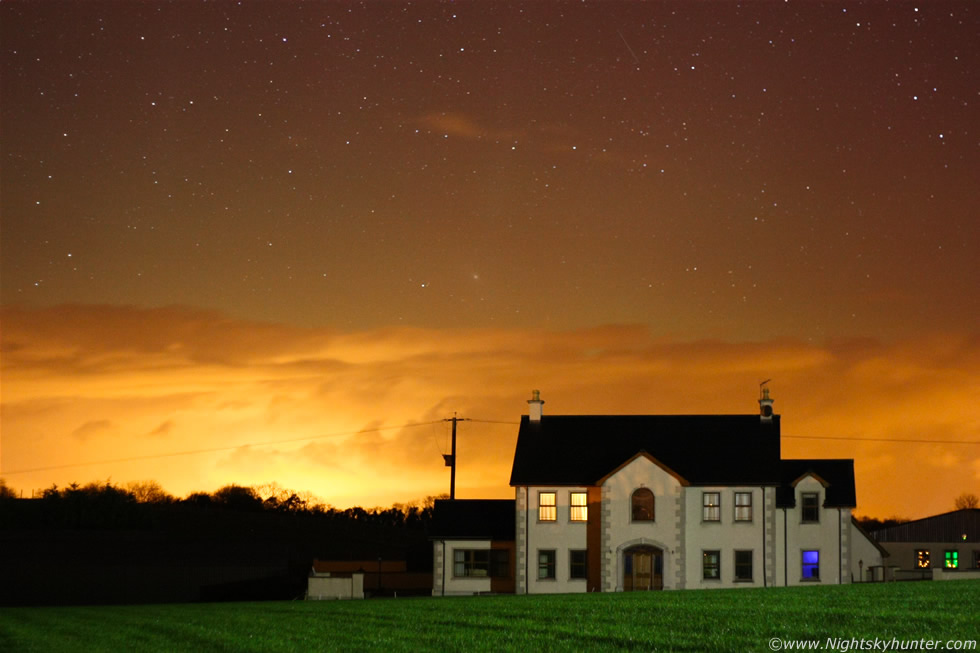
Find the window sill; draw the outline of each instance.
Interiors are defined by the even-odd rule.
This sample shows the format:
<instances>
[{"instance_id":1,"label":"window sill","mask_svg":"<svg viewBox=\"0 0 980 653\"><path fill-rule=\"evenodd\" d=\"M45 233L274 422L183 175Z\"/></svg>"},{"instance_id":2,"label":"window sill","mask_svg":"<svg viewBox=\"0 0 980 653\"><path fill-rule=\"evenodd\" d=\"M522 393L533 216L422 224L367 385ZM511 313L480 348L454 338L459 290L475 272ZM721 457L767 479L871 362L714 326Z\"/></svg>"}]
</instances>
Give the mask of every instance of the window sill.
<instances>
[{"instance_id":1,"label":"window sill","mask_svg":"<svg viewBox=\"0 0 980 653\"><path fill-rule=\"evenodd\" d=\"M819 583L821 582L819 578L801 578L800 581L802 583Z\"/></svg>"}]
</instances>

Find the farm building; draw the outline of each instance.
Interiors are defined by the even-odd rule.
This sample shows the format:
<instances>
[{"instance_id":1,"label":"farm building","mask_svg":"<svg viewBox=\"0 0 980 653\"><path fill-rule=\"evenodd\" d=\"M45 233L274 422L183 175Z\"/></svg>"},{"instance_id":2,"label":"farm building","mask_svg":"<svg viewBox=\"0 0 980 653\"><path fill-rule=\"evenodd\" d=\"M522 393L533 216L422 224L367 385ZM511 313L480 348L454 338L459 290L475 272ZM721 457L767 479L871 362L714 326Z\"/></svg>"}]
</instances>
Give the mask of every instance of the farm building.
<instances>
[{"instance_id":1,"label":"farm building","mask_svg":"<svg viewBox=\"0 0 980 653\"><path fill-rule=\"evenodd\" d=\"M941 580L980 578L980 508L967 508L871 531L871 535L889 554L888 563L896 567L896 578L931 578Z\"/></svg>"},{"instance_id":2,"label":"farm building","mask_svg":"<svg viewBox=\"0 0 980 653\"><path fill-rule=\"evenodd\" d=\"M856 505L853 460L784 460L780 454L780 418L772 412L773 401L764 389L757 415L646 415L640 416L544 415L541 397L536 391L520 424L510 483L515 489L513 557L504 565L503 542L490 537L469 540L447 526L435 538L434 595L489 591L495 577L512 572L514 591L522 594L827 584L848 583L861 578L863 567L881 567L883 552L853 521L851 512ZM461 519L478 519L479 509L474 503L472 515L466 501L456 501L450 510ZM440 517L452 522L449 511ZM482 579L477 591L473 578Z\"/></svg>"}]
</instances>

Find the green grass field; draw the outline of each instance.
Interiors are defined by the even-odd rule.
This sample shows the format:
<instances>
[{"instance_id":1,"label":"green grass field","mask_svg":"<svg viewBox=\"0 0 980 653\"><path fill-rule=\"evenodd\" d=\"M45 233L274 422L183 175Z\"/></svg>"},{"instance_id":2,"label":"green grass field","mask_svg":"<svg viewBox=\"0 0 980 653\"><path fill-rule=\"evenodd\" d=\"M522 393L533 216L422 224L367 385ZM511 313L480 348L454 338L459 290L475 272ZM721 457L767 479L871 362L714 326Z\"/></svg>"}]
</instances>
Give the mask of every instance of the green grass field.
<instances>
[{"instance_id":1,"label":"green grass field","mask_svg":"<svg viewBox=\"0 0 980 653\"><path fill-rule=\"evenodd\" d=\"M980 640L980 580L789 588L581 595L387 599L354 601L239 603L124 606L3 608L0 612L0 651L297 651L318 650L433 651L586 651L609 650L675 651L770 651L770 638L795 639L860 638L887 640Z\"/></svg>"}]
</instances>

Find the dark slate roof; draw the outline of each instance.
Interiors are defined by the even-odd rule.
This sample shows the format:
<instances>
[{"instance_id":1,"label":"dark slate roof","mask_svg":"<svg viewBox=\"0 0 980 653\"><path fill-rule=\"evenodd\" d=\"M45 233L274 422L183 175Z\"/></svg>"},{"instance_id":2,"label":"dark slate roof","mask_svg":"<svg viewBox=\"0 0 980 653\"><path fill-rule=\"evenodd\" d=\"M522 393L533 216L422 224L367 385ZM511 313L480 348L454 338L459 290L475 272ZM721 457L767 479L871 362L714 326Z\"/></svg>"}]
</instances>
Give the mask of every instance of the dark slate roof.
<instances>
[{"instance_id":1,"label":"dark slate roof","mask_svg":"<svg viewBox=\"0 0 980 653\"><path fill-rule=\"evenodd\" d=\"M430 538L444 539L482 539L515 541L515 500L456 500L436 500L434 506L433 522L430 531Z\"/></svg>"},{"instance_id":2,"label":"dark slate roof","mask_svg":"<svg viewBox=\"0 0 980 653\"><path fill-rule=\"evenodd\" d=\"M538 422L530 422L528 416L522 417L510 482L511 486L534 485L593 485L641 452L645 452L687 482L696 485L777 484L780 478L779 468L780 448L778 414L767 424L756 415L544 416Z\"/></svg>"},{"instance_id":3,"label":"dark slate roof","mask_svg":"<svg viewBox=\"0 0 980 653\"><path fill-rule=\"evenodd\" d=\"M791 459L780 461L780 486L777 491L777 507L795 507L795 481L807 474L813 474L826 483L824 507L856 507L856 498L853 463L853 459Z\"/></svg>"},{"instance_id":4,"label":"dark slate roof","mask_svg":"<svg viewBox=\"0 0 980 653\"><path fill-rule=\"evenodd\" d=\"M980 509L969 508L950 512L871 531L871 536L879 542L937 542L960 543L964 542L962 535L966 535L966 542L975 543L980 541Z\"/></svg>"}]
</instances>

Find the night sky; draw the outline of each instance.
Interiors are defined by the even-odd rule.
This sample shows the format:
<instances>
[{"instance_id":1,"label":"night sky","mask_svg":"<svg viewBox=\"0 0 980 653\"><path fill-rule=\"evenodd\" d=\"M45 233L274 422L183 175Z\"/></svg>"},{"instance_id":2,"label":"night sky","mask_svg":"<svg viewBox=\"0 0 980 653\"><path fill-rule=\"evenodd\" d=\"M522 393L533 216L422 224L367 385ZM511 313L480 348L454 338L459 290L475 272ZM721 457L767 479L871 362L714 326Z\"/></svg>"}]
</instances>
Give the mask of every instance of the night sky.
<instances>
[{"instance_id":1,"label":"night sky","mask_svg":"<svg viewBox=\"0 0 980 653\"><path fill-rule=\"evenodd\" d=\"M18 492L75 481L155 479L174 494L264 481L309 491L338 506L388 504L448 491L445 418L454 413L477 420L461 427L459 497L506 496L516 423L535 387L552 413L755 413L759 382L768 378L783 422L784 457L855 457L860 512L918 517L951 509L956 494L980 489L980 213L977 208L980 18L975 2L542 2L538 3L4 2L0 5L2 278L2 475Z\"/></svg>"}]
</instances>

